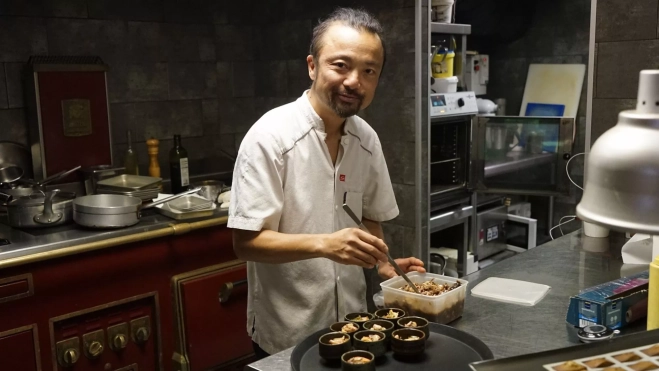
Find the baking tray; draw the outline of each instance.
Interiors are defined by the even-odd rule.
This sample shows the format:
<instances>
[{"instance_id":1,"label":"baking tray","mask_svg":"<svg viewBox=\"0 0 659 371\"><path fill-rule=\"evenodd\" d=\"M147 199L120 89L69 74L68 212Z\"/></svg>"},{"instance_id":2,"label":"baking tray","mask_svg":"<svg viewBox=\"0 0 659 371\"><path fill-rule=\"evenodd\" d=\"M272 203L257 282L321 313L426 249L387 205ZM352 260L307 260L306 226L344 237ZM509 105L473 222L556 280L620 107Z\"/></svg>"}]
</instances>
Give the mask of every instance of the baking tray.
<instances>
[{"instance_id":1,"label":"baking tray","mask_svg":"<svg viewBox=\"0 0 659 371\"><path fill-rule=\"evenodd\" d=\"M659 330L653 330L616 337L610 340L558 349L542 352L507 358L473 363L470 368L475 371L498 371L502 370L511 371L546 371L544 365L586 358L595 358L601 355L644 346L659 343Z\"/></svg>"},{"instance_id":2,"label":"baking tray","mask_svg":"<svg viewBox=\"0 0 659 371\"><path fill-rule=\"evenodd\" d=\"M138 190L142 190L150 188L155 188L162 183L162 178L143 176L124 174L118 176L102 180L97 183L98 188L123 192L133 192Z\"/></svg>"},{"instance_id":3,"label":"baking tray","mask_svg":"<svg viewBox=\"0 0 659 371\"><path fill-rule=\"evenodd\" d=\"M211 201L204 198L199 197L191 195L187 195L171 201L166 204L171 209L176 210L182 212L186 212L204 210L211 209L214 203Z\"/></svg>"},{"instance_id":4,"label":"baking tray","mask_svg":"<svg viewBox=\"0 0 659 371\"><path fill-rule=\"evenodd\" d=\"M429 323L430 335L426 343L426 352L414 362L398 360L390 350L386 355L376 360L376 367L377 371L392 370L403 371L414 370L421 371L425 370L440 371L470 371L470 363L494 358L492 352L482 341L472 335L445 325ZM328 370L341 370L341 363L333 364L326 363L320 357L318 351L318 338L324 334L330 332L328 328L315 333L296 346L291 355L291 365L294 371Z\"/></svg>"}]
</instances>

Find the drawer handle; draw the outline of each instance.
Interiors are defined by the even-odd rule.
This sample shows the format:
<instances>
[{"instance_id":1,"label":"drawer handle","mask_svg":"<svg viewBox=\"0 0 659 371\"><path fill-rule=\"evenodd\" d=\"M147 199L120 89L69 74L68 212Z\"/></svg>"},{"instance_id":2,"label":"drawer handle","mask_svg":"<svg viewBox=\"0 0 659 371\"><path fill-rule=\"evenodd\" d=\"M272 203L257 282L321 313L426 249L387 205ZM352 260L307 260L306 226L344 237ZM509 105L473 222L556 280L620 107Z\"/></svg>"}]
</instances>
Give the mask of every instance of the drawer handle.
<instances>
[{"instance_id":1,"label":"drawer handle","mask_svg":"<svg viewBox=\"0 0 659 371\"><path fill-rule=\"evenodd\" d=\"M220 303L224 303L228 302L234 288L242 285L247 284L247 279L243 279L245 280L241 280L233 282L228 282L223 284L221 290L220 288L219 297L219 301Z\"/></svg>"}]
</instances>

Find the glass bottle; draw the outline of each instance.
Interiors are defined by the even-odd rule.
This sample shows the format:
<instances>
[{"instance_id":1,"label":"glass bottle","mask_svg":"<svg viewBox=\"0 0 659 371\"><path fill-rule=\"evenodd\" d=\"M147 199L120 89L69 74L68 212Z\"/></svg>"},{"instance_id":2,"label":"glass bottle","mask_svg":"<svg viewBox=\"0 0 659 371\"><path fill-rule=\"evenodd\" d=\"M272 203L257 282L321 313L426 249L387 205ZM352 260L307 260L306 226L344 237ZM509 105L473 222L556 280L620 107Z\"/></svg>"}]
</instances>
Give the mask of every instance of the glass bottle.
<instances>
[{"instance_id":1,"label":"glass bottle","mask_svg":"<svg viewBox=\"0 0 659 371\"><path fill-rule=\"evenodd\" d=\"M137 153L133 150L132 146L132 142L131 131L128 129L127 134L128 147L125 155L124 164L126 174L135 175L139 175L138 161L137 157Z\"/></svg>"},{"instance_id":2,"label":"glass bottle","mask_svg":"<svg viewBox=\"0 0 659 371\"><path fill-rule=\"evenodd\" d=\"M170 150L169 157L170 166L171 188L172 193L176 194L187 190L189 185L188 154L186 150L181 145L181 140L180 135L174 135L174 147Z\"/></svg>"}]
</instances>

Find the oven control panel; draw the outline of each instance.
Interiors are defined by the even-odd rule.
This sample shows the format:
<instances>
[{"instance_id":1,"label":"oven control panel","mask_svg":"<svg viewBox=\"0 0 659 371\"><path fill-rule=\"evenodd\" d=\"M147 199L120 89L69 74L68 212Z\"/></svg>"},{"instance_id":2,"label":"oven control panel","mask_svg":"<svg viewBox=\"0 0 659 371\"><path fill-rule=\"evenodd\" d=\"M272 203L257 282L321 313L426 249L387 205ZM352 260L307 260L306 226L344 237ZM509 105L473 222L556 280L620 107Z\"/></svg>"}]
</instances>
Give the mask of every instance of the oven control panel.
<instances>
[{"instance_id":1,"label":"oven control panel","mask_svg":"<svg viewBox=\"0 0 659 371\"><path fill-rule=\"evenodd\" d=\"M474 115L478 113L477 103L475 93L467 91L465 92L430 94L430 116L433 117L461 116L462 115Z\"/></svg>"}]
</instances>

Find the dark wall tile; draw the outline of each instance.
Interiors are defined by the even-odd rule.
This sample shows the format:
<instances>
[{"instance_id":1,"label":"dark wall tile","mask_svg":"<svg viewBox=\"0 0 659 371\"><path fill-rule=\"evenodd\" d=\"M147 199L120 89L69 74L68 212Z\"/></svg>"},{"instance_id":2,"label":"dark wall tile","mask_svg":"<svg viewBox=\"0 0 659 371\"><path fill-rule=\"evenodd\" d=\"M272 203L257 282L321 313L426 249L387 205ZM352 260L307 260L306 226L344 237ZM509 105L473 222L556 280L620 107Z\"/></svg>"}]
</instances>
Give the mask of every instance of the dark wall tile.
<instances>
[{"instance_id":1,"label":"dark wall tile","mask_svg":"<svg viewBox=\"0 0 659 371\"><path fill-rule=\"evenodd\" d=\"M24 86L23 79L24 77L23 72L26 67L26 63L6 63L5 66L6 81L8 104L8 108L17 108L24 107L24 92L23 94Z\"/></svg>"},{"instance_id":2,"label":"dark wall tile","mask_svg":"<svg viewBox=\"0 0 659 371\"><path fill-rule=\"evenodd\" d=\"M612 41L654 39L657 35L657 12L658 0L637 0L633 1L617 0L599 0L597 4L596 41L601 42Z\"/></svg>"},{"instance_id":3,"label":"dark wall tile","mask_svg":"<svg viewBox=\"0 0 659 371\"><path fill-rule=\"evenodd\" d=\"M215 25L216 58L220 61L238 61L255 60L254 54L257 46L254 40L253 30L251 26L237 25Z\"/></svg>"},{"instance_id":4,"label":"dark wall tile","mask_svg":"<svg viewBox=\"0 0 659 371\"><path fill-rule=\"evenodd\" d=\"M140 58L140 54L130 57L127 46L127 28L126 23L121 21L89 20L51 19L47 21L48 29L48 53L56 55L99 55L107 64L124 63L135 58Z\"/></svg>"},{"instance_id":5,"label":"dark wall tile","mask_svg":"<svg viewBox=\"0 0 659 371\"><path fill-rule=\"evenodd\" d=\"M219 108L219 104L217 99L204 99L202 102L202 120L204 127L204 135L208 134L219 133ZM213 130L217 128L218 130Z\"/></svg>"},{"instance_id":6,"label":"dark wall tile","mask_svg":"<svg viewBox=\"0 0 659 371\"><path fill-rule=\"evenodd\" d=\"M48 41L45 24L43 20L38 18L0 17L0 49L0 60L6 62L27 62L29 55L42 54L47 54L49 50L48 47Z\"/></svg>"},{"instance_id":7,"label":"dark wall tile","mask_svg":"<svg viewBox=\"0 0 659 371\"><path fill-rule=\"evenodd\" d=\"M217 62L216 66L217 74L217 97L232 97L231 75L232 71L230 62Z\"/></svg>"},{"instance_id":8,"label":"dark wall tile","mask_svg":"<svg viewBox=\"0 0 659 371\"><path fill-rule=\"evenodd\" d=\"M414 52L415 44L415 17L414 8L399 9L386 11L378 14L378 17L383 26L385 42L389 55L396 53L403 53Z\"/></svg>"},{"instance_id":9,"label":"dark wall tile","mask_svg":"<svg viewBox=\"0 0 659 371\"><path fill-rule=\"evenodd\" d=\"M164 60L164 56L162 50L162 46L164 39L161 28L161 24L149 22L126 22L126 36L124 40L124 47L127 54L124 58L130 61L138 61L159 62Z\"/></svg>"},{"instance_id":10,"label":"dark wall tile","mask_svg":"<svg viewBox=\"0 0 659 371\"><path fill-rule=\"evenodd\" d=\"M318 2L314 3L314 6L308 6L308 0L283 0L286 11L286 19L291 20L311 20L312 26L315 26L321 18L327 17L335 7L335 5L327 1Z\"/></svg>"},{"instance_id":11,"label":"dark wall tile","mask_svg":"<svg viewBox=\"0 0 659 371\"><path fill-rule=\"evenodd\" d=\"M287 62L284 60L275 61L263 61L255 64L255 96L286 97L288 92L288 81Z\"/></svg>"},{"instance_id":12,"label":"dark wall tile","mask_svg":"<svg viewBox=\"0 0 659 371\"><path fill-rule=\"evenodd\" d=\"M257 1L253 4L255 7L252 16L252 23L258 25L280 22L285 19L286 9L284 1Z\"/></svg>"},{"instance_id":13,"label":"dark wall tile","mask_svg":"<svg viewBox=\"0 0 659 371\"><path fill-rule=\"evenodd\" d=\"M140 21L162 21L163 17L163 7L162 0L95 0L87 2L88 12L90 18L103 19L114 19Z\"/></svg>"},{"instance_id":14,"label":"dark wall tile","mask_svg":"<svg viewBox=\"0 0 659 371\"><path fill-rule=\"evenodd\" d=\"M6 69L5 64L0 63L0 109L6 109L9 107L8 104L8 96L6 78Z\"/></svg>"},{"instance_id":15,"label":"dark wall tile","mask_svg":"<svg viewBox=\"0 0 659 371\"><path fill-rule=\"evenodd\" d=\"M385 97L396 98L400 97L411 98L415 98L415 55L412 51L411 53L389 53L386 63L382 72L376 94L379 97Z\"/></svg>"},{"instance_id":16,"label":"dark wall tile","mask_svg":"<svg viewBox=\"0 0 659 371\"><path fill-rule=\"evenodd\" d=\"M223 134L246 133L258 118L255 111L256 107L254 98L249 97L247 98L243 98L223 99L219 101L219 107L220 133Z\"/></svg>"},{"instance_id":17,"label":"dark wall tile","mask_svg":"<svg viewBox=\"0 0 659 371\"><path fill-rule=\"evenodd\" d=\"M169 61L209 61L215 59L215 48L214 27L211 25L195 25L173 24L162 24L163 36L162 44L164 49L164 57Z\"/></svg>"},{"instance_id":18,"label":"dark wall tile","mask_svg":"<svg viewBox=\"0 0 659 371\"><path fill-rule=\"evenodd\" d=\"M168 99L169 86L168 71L168 67L166 63L142 63L138 64L117 64L112 67L108 73L108 89L111 103L124 102L149 101L164 100Z\"/></svg>"},{"instance_id":19,"label":"dark wall tile","mask_svg":"<svg viewBox=\"0 0 659 371\"><path fill-rule=\"evenodd\" d=\"M85 0L51 0L52 11L52 15L56 17L77 18L88 18L87 1Z\"/></svg>"},{"instance_id":20,"label":"dark wall tile","mask_svg":"<svg viewBox=\"0 0 659 371\"><path fill-rule=\"evenodd\" d=\"M310 88L312 82L309 76L308 71L308 67L305 59L294 59L287 61L288 90L289 95L293 95L297 94L301 95L304 91Z\"/></svg>"},{"instance_id":21,"label":"dark wall tile","mask_svg":"<svg viewBox=\"0 0 659 371\"><path fill-rule=\"evenodd\" d=\"M231 81L232 93L232 97L253 97L255 94L255 63L250 61L240 61L232 63Z\"/></svg>"},{"instance_id":22,"label":"dark wall tile","mask_svg":"<svg viewBox=\"0 0 659 371\"><path fill-rule=\"evenodd\" d=\"M44 16L48 14L49 7L48 0L35 0L31 1L17 0L3 0L0 4L0 15L23 16Z\"/></svg>"},{"instance_id":23,"label":"dark wall tile","mask_svg":"<svg viewBox=\"0 0 659 371\"><path fill-rule=\"evenodd\" d=\"M206 23L213 23L214 19L214 10L213 3L218 1L208 0L163 0L164 10L163 9L164 20L168 22L201 24Z\"/></svg>"},{"instance_id":24,"label":"dark wall tile","mask_svg":"<svg viewBox=\"0 0 659 371\"><path fill-rule=\"evenodd\" d=\"M415 205L416 195L415 186L411 185L404 185L393 183L393 187L400 214L392 221L395 223L404 226L413 228L415 225L415 218L416 212Z\"/></svg>"},{"instance_id":25,"label":"dark wall tile","mask_svg":"<svg viewBox=\"0 0 659 371\"><path fill-rule=\"evenodd\" d=\"M203 135L201 100L189 100L184 101L141 102L137 103L117 103L111 104L113 138L117 138L115 143L125 143L125 134L128 129L132 129L134 141L144 141L152 137L158 139L170 139L175 133L185 137Z\"/></svg>"},{"instance_id":26,"label":"dark wall tile","mask_svg":"<svg viewBox=\"0 0 659 371\"><path fill-rule=\"evenodd\" d=\"M591 127L591 145L606 131L616 125L619 113L624 110L635 109L636 103L636 99L593 99Z\"/></svg>"},{"instance_id":27,"label":"dark wall tile","mask_svg":"<svg viewBox=\"0 0 659 371\"><path fill-rule=\"evenodd\" d=\"M215 98L217 95L217 72L215 63L197 62L199 63L169 63L169 95L170 99L186 99Z\"/></svg>"},{"instance_id":28,"label":"dark wall tile","mask_svg":"<svg viewBox=\"0 0 659 371\"><path fill-rule=\"evenodd\" d=\"M415 166L410 165L416 163L415 142L386 141L381 143L391 180L394 183L413 185L415 184Z\"/></svg>"},{"instance_id":29,"label":"dark wall tile","mask_svg":"<svg viewBox=\"0 0 659 371\"><path fill-rule=\"evenodd\" d=\"M599 43L598 48L597 73L596 77L597 81L597 89L596 96L599 98L636 98L639 78L639 72L644 69L651 69L656 68L659 64L659 40L648 40L644 41L611 42Z\"/></svg>"},{"instance_id":30,"label":"dark wall tile","mask_svg":"<svg viewBox=\"0 0 659 371\"><path fill-rule=\"evenodd\" d=\"M311 21L306 20L304 21L290 21L282 23L263 25L257 30L257 50L258 60L273 60L304 59L309 53L309 47L311 40L311 31L312 33Z\"/></svg>"},{"instance_id":31,"label":"dark wall tile","mask_svg":"<svg viewBox=\"0 0 659 371\"><path fill-rule=\"evenodd\" d=\"M413 98L394 98L378 97L377 94L371 105L360 114L374 129L379 136L381 141L404 142L413 142L415 139L415 115L414 110L415 104Z\"/></svg>"},{"instance_id":32,"label":"dark wall tile","mask_svg":"<svg viewBox=\"0 0 659 371\"><path fill-rule=\"evenodd\" d=\"M0 126L3 130L0 130L0 141L11 141L28 146L28 136L25 113L24 109L16 108L18 109L4 109L0 110Z\"/></svg>"}]
</instances>

